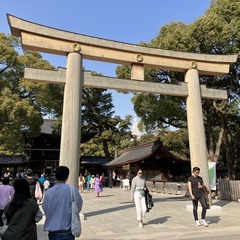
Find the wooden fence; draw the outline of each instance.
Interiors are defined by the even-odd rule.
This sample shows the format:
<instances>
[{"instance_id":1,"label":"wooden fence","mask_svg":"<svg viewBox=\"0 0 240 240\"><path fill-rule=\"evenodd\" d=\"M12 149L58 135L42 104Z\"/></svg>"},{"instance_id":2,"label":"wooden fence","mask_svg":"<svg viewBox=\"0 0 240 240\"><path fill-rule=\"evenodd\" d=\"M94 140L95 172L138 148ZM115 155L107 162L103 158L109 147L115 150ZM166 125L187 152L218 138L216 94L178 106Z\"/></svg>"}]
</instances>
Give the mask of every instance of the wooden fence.
<instances>
[{"instance_id":1,"label":"wooden fence","mask_svg":"<svg viewBox=\"0 0 240 240\"><path fill-rule=\"evenodd\" d=\"M158 182L146 181L146 184L149 190L152 191L152 190L156 192L168 194L177 194L187 196L189 196L187 183L168 182Z\"/></svg>"},{"instance_id":2,"label":"wooden fence","mask_svg":"<svg viewBox=\"0 0 240 240\"><path fill-rule=\"evenodd\" d=\"M147 186L150 191L154 190L156 192L168 194L177 194L185 196L189 196L188 187L187 183L167 182L158 182L146 181ZM226 180L219 179L217 185L217 191L219 198L223 200L227 200L240 201L240 181Z\"/></svg>"},{"instance_id":3,"label":"wooden fence","mask_svg":"<svg viewBox=\"0 0 240 240\"><path fill-rule=\"evenodd\" d=\"M240 198L240 181L229 180L225 180L219 179L218 182L217 187L218 185L218 193L219 197L223 200L229 200L238 201Z\"/></svg>"}]
</instances>

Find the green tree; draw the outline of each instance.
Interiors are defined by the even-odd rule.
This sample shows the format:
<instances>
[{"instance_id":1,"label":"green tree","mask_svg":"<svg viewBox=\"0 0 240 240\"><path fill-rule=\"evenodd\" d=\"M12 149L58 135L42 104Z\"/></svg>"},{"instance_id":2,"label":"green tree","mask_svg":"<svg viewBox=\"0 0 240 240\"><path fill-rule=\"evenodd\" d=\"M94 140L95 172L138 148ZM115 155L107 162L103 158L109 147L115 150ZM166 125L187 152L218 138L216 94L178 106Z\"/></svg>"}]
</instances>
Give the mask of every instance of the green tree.
<instances>
[{"instance_id":1,"label":"green tree","mask_svg":"<svg viewBox=\"0 0 240 240\"><path fill-rule=\"evenodd\" d=\"M141 43L142 45L164 49L210 54L224 54L239 53L240 47L240 2L237 0L217 0L212 2L210 7L203 16L198 19L193 23L187 25L181 22L175 22L166 25L161 28L159 34L149 43ZM200 84L206 84L209 88L226 89L228 92L228 100L226 101L224 114L219 117L219 111L216 111L213 100L203 100L202 102L207 141L208 153L208 160L218 162L221 146L223 142L226 150L226 158L229 169L229 177L235 179L235 166L237 165L232 163L234 157L236 163L239 158L237 138L229 137L240 131L238 127L233 130L232 125L238 126L239 116L237 115L232 119L229 109L235 109L236 101L239 97L239 82L240 66L239 61L235 64L232 64L229 74L221 77L207 76L200 76ZM174 97L154 94L136 93L132 99L135 111L148 130L153 131L157 128L169 127L169 125L179 128L185 128L187 124L186 121L186 110L185 99ZM150 69L145 69L145 81L150 81L175 84L184 81L184 77L182 73L173 72L162 70L158 71ZM130 69L126 66L117 68L117 75L123 77L128 77L130 73ZM222 104L218 101L215 106Z\"/></svg>"},{"instance_id":2,"label":"green tree","mask_svg":"<svg viewBox=\"0 0 240 240\"><path fill-rule=\"evenodd\" d=\"M23 154L24 140L23 132L36 136L40 131L40 127L42 123L42 115L51 114L57 115L61 108L62 100L62 86L29 82L23 80L24 67L28 67L50 69L54 69L45 59L44 61L39 53L26 51L21 52L19 49L19 43L18 39L12 36L0 33L0 144L0 154Z\"/></svg>"},{"instance_id":3,"label":"green tree","mask_svg":"<svg viewBox=\"0 0 240 240\"><path fill-rule=\"evenodd\" d=\"M113 116L114 113L112 99L112 94L103 89L94 89L87 88L82 90L82 112L81 135L81 154L89 156L105 156L109 161L115 156L120 154L122 150L128 146L132 146L133 144L131 132L130 128L131 124L131 116L128 116L124 119L118 116ZM62 121L60 116L53 126L55 132L61 133L61 127ZM91 73L95 75L98 73Z\"/></svg>"},{"instance_id":4,"label":"green tree","mask_svg":"<svg viewBox=\"0 0 240 240\"><path fill-rule=\"evenodd\" d=\"M121 154L124 149L134 146L136 143L136 138L135 141L132 135L130 130L131 122L131 116L126 116L126 118L122 119L118 116L114 116L116 117L109 118L107 123L104 127L102 134L93 138L88 142L81 145L82 151L81 155L99 156L103 156L103 155L107 156L109 160L117 157Z\"/></svg>"},{"instance_id":5,"label":"green tree","mask_svg":"<svg viewBox=\"0 0 240 240\"><path fill-rule=\"evenodd\" d=\"M189 147L188 138L188 132L186 128L182 128L174 131L167 131L165 134L161 133L160 132L161 140L163 143L164 147L174 155L184 160L186 159L190 159Z\"/></svg>"}]
</instances>

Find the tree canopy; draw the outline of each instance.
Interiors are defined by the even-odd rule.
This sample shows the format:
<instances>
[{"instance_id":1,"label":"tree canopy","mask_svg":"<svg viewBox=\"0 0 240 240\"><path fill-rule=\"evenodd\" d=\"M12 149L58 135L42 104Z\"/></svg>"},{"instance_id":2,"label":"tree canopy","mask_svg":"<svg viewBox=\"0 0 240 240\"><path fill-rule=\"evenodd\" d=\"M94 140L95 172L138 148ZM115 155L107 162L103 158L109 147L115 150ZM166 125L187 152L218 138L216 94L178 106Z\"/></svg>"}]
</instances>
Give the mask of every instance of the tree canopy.
<instances>
[{"instance_id":1,"label":"tree canopy","mask_svg":"<svg viewBox=\"0 0 240 240\"><path fill-rule=\"evenodd\" d=\"M142 41L141 45L162 49L211 54L235 54L240 52L240 2L237 0L217 0L211 2L211 6L202 17L190 24L185 24L181 22L172 22L161 27L159 34L148 43ZM239 116L234 109L239 109L238 103L240 87L239 88L240 60L231 66L230 73L224 76L219 77L203 75L200 76L200 84L206 84L208 88L225 89L228 93L228 100L223 102L211 100L202 100L208 152L208 161L217 161L221 159L226 159L228 166L232 171L228 173L230 178L235 178L235 174L233 168L236 167L239 156L239 135L240 131L239 126ZM155 94L135 93L132 101L134 104L134 110L141 119L142 124L148 132L156 131L156 128L167 128L171 126L178 128L186 128L187 124L186 119L186 106L184 98L174 97ZM159 82L169 84L179 83L184 81L184 74L171 71L161 70L145 69L145 81ZM117 67L117 76L127 78L130 74L130 68L125 66ZM222 143L226 146L221 149L225 151L220 151Z\"/></svg>"},{"instance_id":2,"label":"tree canopy","mask_svg":"<svg viewBox=\"0 0 240 240\"><path fill-rule=\"evenodd\" d=\"M42 123L42 115L53 114L57 115L60 111L62 103L62 87L58 85L52 85L39 83L35 83L23 80L23 75L24 67L40 68L49 69L54 69L39 53L26 51L21 51L19 47L19 43L18 39L10 35L6 35L0 32L0 143L0 154L17 154L22 153L24 142L23 130L34 137L40 133L40 127Z\"/></svg>"}]
</instances>

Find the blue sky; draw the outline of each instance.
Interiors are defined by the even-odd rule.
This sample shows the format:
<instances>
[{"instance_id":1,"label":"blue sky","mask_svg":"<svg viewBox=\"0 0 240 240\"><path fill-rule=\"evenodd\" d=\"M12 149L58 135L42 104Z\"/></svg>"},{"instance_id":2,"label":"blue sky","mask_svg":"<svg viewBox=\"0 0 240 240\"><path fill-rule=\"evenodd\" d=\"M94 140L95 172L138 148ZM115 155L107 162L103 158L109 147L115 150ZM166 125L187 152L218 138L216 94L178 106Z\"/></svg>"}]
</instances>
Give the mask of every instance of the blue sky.
<instances>
[{"instance_id":1,"label":"blue sky","mask_svg":"<svg viewBox=\"0 0 240 240\"><path fill-rule=\"evenodd\" d=\"M38 1L26 0L0 0L0 32L11 33L7 22L6 13L10 14L26 20L51 27L87 35L118 41L137 44L143 41L148 42L158 35L161 27L174 21L181 21L186 24L194 22L198 18L203 15L210 5L210 0L169 0L165 1L155 0L142 1L136 0L89 0L85 1L73 0L62 1L52 0L42 0ZM113 95L113 101L115 113L123 118L127 115L135 115L131 101L132 94L120 94L115 91L111 91ZM115 70L117 65L113 64L84 60L83 64L86 70L91 70L109 76L115 77ZM53 66L66 67L66 58L61 56L46 54L42 56L49 61Z\"/></svg>"}]
</instances>

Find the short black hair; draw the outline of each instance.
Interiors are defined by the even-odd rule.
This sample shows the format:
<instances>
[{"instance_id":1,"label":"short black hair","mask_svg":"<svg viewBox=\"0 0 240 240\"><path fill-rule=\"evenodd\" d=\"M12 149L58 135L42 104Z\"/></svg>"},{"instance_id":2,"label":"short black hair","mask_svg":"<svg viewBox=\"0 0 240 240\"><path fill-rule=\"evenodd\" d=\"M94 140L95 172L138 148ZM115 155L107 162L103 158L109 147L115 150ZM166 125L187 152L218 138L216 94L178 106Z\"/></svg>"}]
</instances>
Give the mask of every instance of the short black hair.
<instances>
[{"instance_id":1,"label":"short black hair","mask_svg":"<svg viewBox=\"0 0 240 240\"><path fill-rule=\"evenodd\" d=\"M29 184L27 180L23 178L19 179L17 179L14 183L14 185L15 195L20 194L20 195L24 195L27 198L31 198L30 190L29 188Z\"/></svg>"},{"instance_id":2,"label":"short black hair","mask_svg":"<svg viewBox=\"0 0 240 240\"><path fill-rule=\"evenodd\" d=\"M8 177L4 177L2 180L2 184L4 185L8 185L10 181Z\"/></svg>"},{"instance_id":3,"label":"short black hair","mask_svg":"<svg viewBox=\"0 0 240 240\"><path fill-rule=\"evenodd\" d=\"M55 171L55 176L57 180L62 181L66 180L68 178L69 174L69 168L65 166L58 166Z\"/></svg>"},{"instance_id":4,"label":"short black hair","mask_svg":"<svg viewBox=\"0 0 240 240\"><path fill-rule=\"evenodd\" d=\"M26 172L27 176L32 176L33 174L33 170L31 169L27 169Z\"/></svg>"},{"instance_id":5,"label":"short black hair","mask_svg":"<svg viewBox=\"0 0 240 240\"><path fill-rule=\"evenodd\" d=\"M200 168L198 167L194 167L193 170L193 172L198 171L200 171Z\"/></svg>"}]
</instances>

